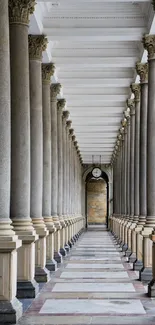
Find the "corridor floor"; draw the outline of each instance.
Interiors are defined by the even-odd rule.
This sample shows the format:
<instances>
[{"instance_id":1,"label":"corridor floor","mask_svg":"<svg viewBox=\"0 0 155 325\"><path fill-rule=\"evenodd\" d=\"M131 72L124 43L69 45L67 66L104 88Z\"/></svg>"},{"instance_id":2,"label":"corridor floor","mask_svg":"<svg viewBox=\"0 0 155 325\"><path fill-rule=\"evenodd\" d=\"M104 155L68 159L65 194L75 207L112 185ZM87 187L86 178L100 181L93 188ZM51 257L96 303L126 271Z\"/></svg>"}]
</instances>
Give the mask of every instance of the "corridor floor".
<instances>
[{"instance_id":1,"label":"corridor floor","mask_svg":"<svg viewBox=\"0 0 155 325\"><path fill-rule=\"evenodd\" d=\"M138 279L137 275L132 269L132 265L128 263L126 259L116 244L112 236L108 231L95 228L84 233L76 244L72 249L68 257L64 259L64 264L54 273L53 271L51 280L46 284L21 319L18 324L23 325L41 325L60 324L67 325L84 324L137 325L155 324L155 300L148 298L146 294L146 289Z\"/></svg>"}]
</instances>

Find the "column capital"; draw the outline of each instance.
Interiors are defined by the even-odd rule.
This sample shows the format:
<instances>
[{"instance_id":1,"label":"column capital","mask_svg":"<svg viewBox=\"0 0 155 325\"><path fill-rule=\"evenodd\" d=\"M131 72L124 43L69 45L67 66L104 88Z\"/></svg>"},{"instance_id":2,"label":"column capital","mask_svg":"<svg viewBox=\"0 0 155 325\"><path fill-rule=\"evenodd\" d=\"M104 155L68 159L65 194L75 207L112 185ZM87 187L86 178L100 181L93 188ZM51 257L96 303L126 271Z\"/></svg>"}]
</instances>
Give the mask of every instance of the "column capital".
<instances>
[{"instance_id":1,"label":"column capital","mask_svg":"<svg viewBox=\"0 0 155 325\"><path fill-rule=\"evenodd\" d=\"M76 136L74 135L73 134L72 138L73 144L76 140Z\"/></svg>"},{"instance_id":2,"label":"column capital","mask_svg":"<svg viewBox=\"0 0 155 325\"><path fill-rule=\"evenodd\" d=\"M140 77L140 81L143 85L143 83L147 83L148 81L148 63L144 63L138 62L136 64L136 69L137 73Z\"/></svg>"},{"instance_id":3,"label":"column capital","mask_svg":"<svg viewBox=\"0 0 155 325\"><path fill-rule=\"evenodd\" d=\"M65 110L64 112L63 110L63 116L62 114L63 120L66 124L66 121L69 117L70 114L69 111Z\"/></svg>"},{"instance_id":4,"label":"column capital","mask_svg":"<svg viewBox=\"0 0 155 325\"><path fill-rule=\"evenodd\" d=\"M135 115L135 103L134 99L128 99L127 101L127 105L130 109L130 116L133 115Z\"/></svg>"},{"instance_id":5,"label":"column capital","mask_svg":"<svg viewBox=\"0 0 155 325\"><path fill-rule=\"evenodd\" d=\"M56 100L57 96L60 92L61 88L61 84L59 83L52 83L50 88L51 92L50 91L51 95L51 101Z\"/></svg>"},{"instance_id":6,"label":"column capital","mask_svg":"<svg viewBox=\"0 0 155 325\"><path fill-rule=\"evenodd\" d=\"M69 129L71 128L72 121L70 120L69 119L66 123L68 131L69 133Z\"/></svg>"},{"instance_id":7,"label":"column capital","mask_svg":"<svg viewBox=\"0 0 155 325\"><path fill-rule=\"evenodd\" d=\"M47 37L44 35L28 35L29 47L29 58L32 60L41 60L42 58L42 52L46 50L48 42Z\"/></svg>"},{"instance_id":8,"label":"column capital","mask_svg":"<svg viewBox=\"0 0 155 325\"><path fill-rule=\"evenodd\" d=\"M12 23L18 24L16 23L28 25L29 23L29 17L32 13L33 14L36 2L35 0L9 0L9 16L10 24L14 24Z\"/></svg>"},{"instance_id":9,"label":"column capital","mask_svg":"<svg viewBox=\"0 0 155 325\"><path fill-rule=\"evenodd\" d=\"M124 131L127 124L127 120L125 116L124 118L121 122L122 126L124 129Z\"/></svg>"},{"instance_id":10,"label":"column capital","mask_svg":"<svg viewBox=\"0 0 155 325\"><path fill-rule=\"evenodd\" d=\"M143 43L144 47L148 52L148 60L155 59L155 35L145 35L143 38Z\"/></svg>"},{"instance_id":11,"label":"column capital","mask_svg":"<svg viewBox=\"0 0 155 325\"><path fill-rule=\"evenodd\" d=\"M124 112L124 117L125 117L127 121L127 125L131 124L130 123L130 109L128 106L127 108Z\"/></svg>"},{"instance_id":12,"label":"column capital","mask_svg":"<svg viewBox=\"0 0 155 325\"><path fill-rule=\"evenodd\" d=\"M69 129L69 134L71 138L72 141L72 137L74 134L74 129L72 128Z\"/></svg>"},{"instance_id":13,"label":"column capital","mask_svg":"<svg viewBox=\"0 0 155 325\"><path fill-rule=\"evenodd\" d=\"M63 108L64 109L66 102L66 100L64 99L58 99L57 101L57 105L58 111L62 112Z\"/></svg>"},{"instance_id":14,"label":"column capital","mask_svg":"<svg viewBox=\"0 0 155 325\"><path fill-rule=\"evenodd\" d=\"M54 73L55 69L55 65L53 63L49 63L45 64L43 62L42 67L42 79L43 83L49 83L50 85L51 77Z\"/></svg>"},{"instance_id":15,"label":"column capital","mask_svg":"<svg viewBox=\"0 0 155 325\"><path fill-rule=\"evenodd\" d=\"M132 83L130 87L133 94L134 94L135 98L134 97L135 102L139 102L140 100L140 84L136 83Z\"/></svg>"}]
</instances>

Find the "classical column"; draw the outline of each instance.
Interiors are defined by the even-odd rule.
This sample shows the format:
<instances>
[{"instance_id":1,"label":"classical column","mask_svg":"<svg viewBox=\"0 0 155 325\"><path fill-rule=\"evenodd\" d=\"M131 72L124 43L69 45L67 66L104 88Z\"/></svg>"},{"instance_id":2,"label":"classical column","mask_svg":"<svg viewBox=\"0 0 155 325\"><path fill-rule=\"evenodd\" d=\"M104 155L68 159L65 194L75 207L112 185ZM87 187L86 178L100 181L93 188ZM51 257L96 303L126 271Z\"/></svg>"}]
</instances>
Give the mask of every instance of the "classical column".
<instances>
[{"instance_id":1,"label":"classical column","mask_svg":"<svg viewBox=\"0 0 155 325\"><path fill-rule=\"evenodd\" d=\"M141 95L140 119L140 168L139 175L140 179L139 190L140 197L139 198L140 201L139 206L139 219L137 225L135 229L136 243L136 255L137 259L135 263L134 264L134 270L141 270L143 266L142 260L143 244L143 237L141 233L144 223L145 225L147 211L146 196L146 183L147 179L146 175L147 169L147 158L146 160L147 154L147 113L148 91L148 64L146 63L137 63L136 68L137 72L140 77Z\"/></svg>"},{"instance_id":2,"label":"classical column","mask_svg":"<svg viewBox=\"0 0 155 325\"><path fill-rule=\"evenodd\" d=\"M66 225L65 220L64 220L62 211L63 209L63 139L62 135L63 131L62 126L62 116L63 112L62 112L64 108L66 103L65 99L59 99L57 103L57 119L58 139L58 205L57 209L60 222L62 228L60 231L60 254L61 252L62 256L66 256L66 251L64 247L65 245L65 229Z\"/></svg>"},{"instance_id":3,"label":"classical column","mask_svg":"<svg viewBox=\"0 0 155 325\"><path fill-rule=\"evenodd\" d=\"M54 235L54 259L59 263L63 262L62 261L62 256L60 253L60 230L62 229L58 215L57 206L58 208L58 140L57 119L57 95L59 94L61 87L61 85L57 83L58 84L52 84L51 87L51 137L52 141L51 142L51 167L52 165L51 172L51 214L53 218L54 224L56 228L56 231Z\"/></svg>"},{"instance_id":4,"label":"classical column","mask_svg":"<svg viewBox=\"0 0 155 325\"><path fill-rule=\"evenodd\" d=\"M18 281L17 286L17 296L26 298L35 296L38 291L38 284L34 281L35 261L35 245L34 243L38 236L34 230L31 218L30 217L30 117L29 68L28 43L28 32L29 16L34 10L35 1L30 1L19 0L15 1L11 0L9 2L10 30L10 48L11 70L11 133L11 201L10 212L14 228L19 237L22 241L22 246L18 251L18 257L17 261L18 265L17 274Z\"/></svg>"},{"instance_id":5,"label":"classical column","mask_svg":"<svg viewBox=\"0 0 155 325\"><path fill-rule=\"evenodd\" d=\"M68 244L68 239L69 241L68 235L68 231L69 221L67 215L67 181L68 183L67 174L67 154L66 129L66 122L69 116L69 112L66 110L67 111L63 111L62 123L63 127L63 131L62 135L63 141L63 196L62 203L63 201L62 211L63 217L65 221L66 225L65 232L65 248L68 252L70 249L70 248Z\"/></svg>"},{"instance_id":6,"label":"classical column","mask_svg":"<svg viewBox=\"0 0 155 325\"><path fill-rule=\"evenodd\" d=\"M39 241L36 241L35 260L35 279L39 282L44 282L48 281L49 275L49 271L45 268L46 262L46 238L49 233L44 222L42 214L42 206L43 176L43 139L42 98L42 67L41 63L42 57L42 52L46 49L47 43L47 39L42 35L29 35L28 39L29 41L29 57L30 79L30 130L31 138L30 136L31 144L31 174L30 209L30 213L34 227L39 237Z\"/></svg>"},{"instance_id":7,"label":"classical column","mask_svg":"<svg viewBox=\"0 0 155 325\"><path fill-rule=\"evenodd\" d=\"M131 254L131 233L130 226L131 226L133 222L134 212L134 168L135 150L135 101L132 99L128 99L128 106L130 109L130 216L128 222L126 226L127 236L127 242L128 248L126 252L126 256L129 257Z\"/></svg>"},{"instance_id":8,"label":"classical column","mask_svg":"<svg viewBox=\"0 0 155 325\"><path fill-rule=\"evenodd\" d=\"M10 100L10 63L9 40L9 31L8 8L8 1L0 1L0 69L1 73L0 82L0 262L0 276L1 280L0 289L0 324L7 323L15 323L22 314L22 304L17 300L16 295L17 269L17 250L22 244L12 229L11 221L9 217L10 215L10 177L11 159L10 155L11 151L11 123Z\"/></svg>"},{"instance_id":9,"label":"classical column","mask_svg":"<svg viewBox=\"0 0 155 325\"><path fill-rule=\"evenodd\" d=\"M155 35L146 35L144 38L144 46L146 50L147 48L148 54L148 104L147 127L147 212L146 223L144 226L144 230L141 232L144 237L144 258L143 260L144 266L147 270L147 273L153 273L153 278L149 285L148 290L149 295L155 296L155 230L154 232L155 224L155 140L154 142L155 136L155 109L154 111L155 105ZM153 243L153 251L151 252L152 246L150 242L150 238ZM152 261L151 256L153 256L153 261ZM151 266L151 260L152 262ZM150 276L147 277L150 278Z\"/></svg>"},{"instance_id":10,"label":"classical column","mask_svg":"<svg viewBox=\"0 0 155 325\"><path fill-rule=\"evenodd\" d=\"M139 178L139 174L140 170L139 169L140 161L139 156L140 158L140 84L132 84L131 87L133 94L134 92L135 110L135 138L134 143L135 141L134 154L134 216L132 224L130 227L131 233L131 248L132 254L130 255L129 262L134 263L136 260L136 238L134 229L135 229L139 219L139 185L140 187Z\"/></svg>"},{"instance_id":11,"label":"classical column","mask_svg":"<svg viewBox=\"0 0 155 325\"><path fill-rule=\"evenodd\" d=\"M46 266L48 270L52 271L56 270L57 264L54 258L54 235L55 229L53 220L51 214L51 117L50 94L50 90L51 76L53 75L55 67L52 62L47 64L42 64L42 94L43 116L43 192L42 209L43 213L44 221L49 232L49 234L46 238Z\"/></svg>"}]
</instances>

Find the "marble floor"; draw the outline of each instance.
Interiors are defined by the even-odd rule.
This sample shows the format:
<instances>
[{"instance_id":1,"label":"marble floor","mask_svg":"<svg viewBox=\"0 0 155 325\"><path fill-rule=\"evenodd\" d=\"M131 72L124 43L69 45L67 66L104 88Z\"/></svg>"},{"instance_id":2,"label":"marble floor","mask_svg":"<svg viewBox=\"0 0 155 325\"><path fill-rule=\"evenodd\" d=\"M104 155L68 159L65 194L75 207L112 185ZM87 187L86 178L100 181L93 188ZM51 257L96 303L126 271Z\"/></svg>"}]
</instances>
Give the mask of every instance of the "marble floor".
<instances>
[{"instance_id":1,"label":"marble floor","mask_svg":"<svg viewBox=\"0 0 155 325\"><path fill-rule=\"evenodd\" d=\"M17 324L20 325L84 325L88 324L127 325L151 325L155 324L155 300L148 298L146 293L146 289L138 279L138 274L132 270L132 264L128 263L126 258L117 245L110 232L96 227L92 228L83 234L59 267L56 272L51 272L51 280L46 284L42 288L35 300L31 301L31 304Z\"/></svg>"}]
</instances>

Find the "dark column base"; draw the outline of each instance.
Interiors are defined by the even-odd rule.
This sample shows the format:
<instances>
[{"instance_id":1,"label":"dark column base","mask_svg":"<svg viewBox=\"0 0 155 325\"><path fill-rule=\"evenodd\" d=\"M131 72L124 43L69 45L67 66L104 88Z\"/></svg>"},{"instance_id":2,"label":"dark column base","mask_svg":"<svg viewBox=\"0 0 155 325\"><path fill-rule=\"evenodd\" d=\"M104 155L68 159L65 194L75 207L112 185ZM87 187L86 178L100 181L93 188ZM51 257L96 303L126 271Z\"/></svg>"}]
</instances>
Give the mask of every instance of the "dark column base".
<instances>
[{"instance_id":1,"label":"dark column base","mask_svg":"<svg viewBox=\"0 0 155 325\"><path fill-rule=\"evenodd\" d=\"M131 249L128 249L125 254L126 257L130 257L130 256L132 253Z\"/></svg>"},{"instance_id":2,"label":"dark column base","mask_svg":"<svg viewBox=\"0 0 155 325\"><path fill-rule=\"evenodd\" d=\"M68 244L71 249L73 245L74 244L70 241L68 241Z\"/></svg>"},{"instance_id":3,"label":"dark column base","mask_svg":"<svg viewBox=\"0 0 155 325\"><path fill-rule=\"evenodd\" d=\"M17 298L36 298L34 297L38 294L39 290L39 286L38 283L34 280L32 282L30 281L17 281Z\"/></svg>"},{"instance_id":4,"label":"dark column base","mask_svg":"<svg viewBox=\"0 0 155 325\"><path fill-rule=\"evenodd\" d=\"M50 271L56 271L57 269L57 262L53 259L51 260L47 260L46 264L46 268Z\"/></svg>"},{"instance_id":5,"label":"dark column base","mask_svg":"<svg viewBox=\"0 0 155 325\"><path fill-rule=\"evenodd\" d=\"M62 263L62 255L58 252L54 252L54 257L55 261L59 264Z\"/></svg>"},{"instance_id":6,"label":"dark column base","mask_svg":"<svg viewBox=\"0 0 155 325\"><path fill-rule=\"evenodd\" d=\"M148 285L148 296L151 297L155 298L155 281L153 278Z\"/></svg>"},{"instance_id":7,"label":"dark column base","mask_svg":"<svg viewBox=\"0 0 155 325\"><path fill-rule=\"evenodd\" d=\"M14 298L13 301L0 301L0 324L4 325L5 324L16 324L19 318L22 316L23 310L21 302L18 301L18 299Z\"/></svg>"},{"instance_id":8,"label":"dark column base","mask_svg":"<svg viewBox=\"0 0 155 325\"><path fill-rule=\"evenodd\" d=\"M125 252L128 250L128 245L126 244L125 243L122 247L122 251Z\"/></svg>"},{"instance_id":9,"label":"dark column base","mask_svg":"<svg viewBox=\"0 0 155 325\"><path fill-rule=\"evenodd\" d=\"M65 248L60 248L60 254L65 257L67 254L67 252Z\"/></svg>"},{"instance_id":10,"label":"dark column base","mask_svg":"<svg viewBox=\"0 0 155 325\"><path fill-rule=\"evenodd\" d=\"M65 244L65 249L68 253L70 250L70 246L67 244Z\"/></svg>"},{"instance_id":11,"label":"dark column base","mask_svg":"<svg viewBox=\"0 0 155 325\"><path fill-rule=\"evenodd\" d=\"M152 273L152 268L150 267L148 268L143 268L140 272L139 276L139 280L142 281L150 282L151 281L153 276Z\"/></svg>"},{"instance_id":12,"label":"dark column base","mask_svg":"<svg viewBox=\"0 0 155 325\"><path fill-rule=\"evenodd\" d=\"M133 270L137 271L141 271L143 269L143 265L142 261L138 260L136 260L134 264L133 262Z\"/></svg>"},{"instance_id":13,"label":"dark column base","mask_svg":"<svg viewBox=\"0 0 155 325\"><path fill-rule=\"evenodd\" d=\"M132 253L129 257L129 263L134 263L136 260L136 253Z\"/></svg>"},{"instance_id":14,"label":"dark column base","mask_svg":"<svg viewBox=\"0 0 155 325\"><path fill-rule=\"evenodd\" d=\"M35 280L39 283L44 282L48 282L50 279L50 273L46 267L45 268L37 267L39 266L35 267Z\"/></svg>"},{"instance_id":15,"label":"dark column base","mask_svg":"<svg viewBox=\"0 0 155 325\"><path fill-rule=\"evenodd\" d=\"M75 244L77 240L75 236L73 236L72 239L72 240Z\"/></svg>"}]
</instances>

